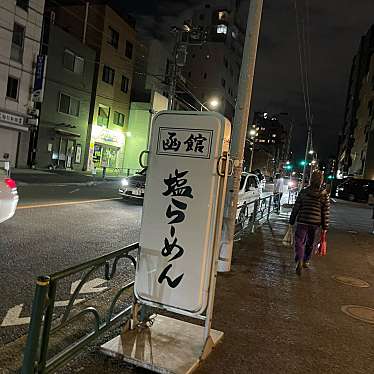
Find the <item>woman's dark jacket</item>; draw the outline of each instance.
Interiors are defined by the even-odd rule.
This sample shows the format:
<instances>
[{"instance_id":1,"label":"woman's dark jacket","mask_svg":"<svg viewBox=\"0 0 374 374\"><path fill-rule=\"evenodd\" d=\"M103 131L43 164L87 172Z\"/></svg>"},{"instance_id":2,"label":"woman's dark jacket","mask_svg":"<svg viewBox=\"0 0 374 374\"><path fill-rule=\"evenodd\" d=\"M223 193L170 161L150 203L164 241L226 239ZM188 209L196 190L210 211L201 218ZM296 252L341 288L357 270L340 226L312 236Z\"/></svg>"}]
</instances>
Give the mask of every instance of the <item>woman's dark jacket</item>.
<instances>
[{"instance_id":1,"label":"woman's dark jacket","mask_svg":"<svg viewBox=\"0 0 374 374\"><path fill-rule=\"evenodd\" d=\"M307 224L321 226L324 230L328 230L330 209L330 204L329 195L326 190L315 190L310 187L308 187L301 190L297 198L290 217L289 222L293 226L295 222Z\"/></svg>"}]
</instances>

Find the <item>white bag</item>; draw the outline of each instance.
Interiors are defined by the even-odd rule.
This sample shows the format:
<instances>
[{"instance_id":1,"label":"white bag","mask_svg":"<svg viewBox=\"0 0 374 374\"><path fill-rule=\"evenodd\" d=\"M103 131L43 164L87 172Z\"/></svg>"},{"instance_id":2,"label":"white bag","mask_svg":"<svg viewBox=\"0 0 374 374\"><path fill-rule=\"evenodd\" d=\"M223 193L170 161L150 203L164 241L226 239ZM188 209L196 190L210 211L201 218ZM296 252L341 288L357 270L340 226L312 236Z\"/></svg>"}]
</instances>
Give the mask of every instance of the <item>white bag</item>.
<instances>
[{"instance_id":1,"label":"white bag","mask_svg":"<svg viewBox=\"0 0 374 374\"><path fill-rule=\"evenodd\" d=\"M293 228L290 224L288 227L288 229L282 241L282 244L285 246L292 246L294 242L294 237Z\"/></svg>"}]
</instances>

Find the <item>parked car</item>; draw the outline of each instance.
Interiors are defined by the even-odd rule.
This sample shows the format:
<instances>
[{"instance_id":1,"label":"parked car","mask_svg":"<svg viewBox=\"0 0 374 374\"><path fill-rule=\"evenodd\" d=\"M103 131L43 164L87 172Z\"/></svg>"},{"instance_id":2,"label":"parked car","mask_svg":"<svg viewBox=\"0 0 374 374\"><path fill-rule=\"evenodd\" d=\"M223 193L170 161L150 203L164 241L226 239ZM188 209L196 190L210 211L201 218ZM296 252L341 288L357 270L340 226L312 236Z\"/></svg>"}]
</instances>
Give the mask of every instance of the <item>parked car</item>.
<instances>
[{"instance_id":1,"label":"parked car","mask_svg":"<svg viewBox=\"0 0 374 374\"><path fill-rule=\"evenodd\" d=\"M238 197L238 207L242 207L244 205L249 205L246 214L250 215L254 208L253 204L249 204L251 203L260 198L261 194L260 182L257 176L251 173L243 172L241 176L240 187ZM236 218L238 219L241 213L241 209L237 209L237 213Z\"/></svg>"},{"instance_id":2,"label":"parked car","mask_svg":"<svg viewBox=\"0 0 374 374\"><path fill-rule=\"evenodd\" d=\"M125 199L129 199L144 200L144 194L146 178L146 169L144 169L132 176L126 177L121 180L121 186L119 190L119 194Z\"/></svg>"},{"instance_id":3,"label":"parked car","mask_svg":"<svg viewBox=\"0 0 374 374\"><path fill-rule=\"evenodd\" d=\"M256 175L258 179L260 184L261 190L264 190L266 185L266 178L264 174L259 170L261 169L257 169L255 170L251 173Z\"/></svg>"},{"instance_id":4,"label":"parked car","mask_svg":"<svg viewBox=\"0 0 374 374\"><path fill-rule=\"evenodd\" d=\"M0 223L4 222L14 216L15 212L18 202L19 198L15 181L9 177L9 167L4 167L4 163L0 163Z\"/></svg>"},{"instance_id":5,"label":"parked car","mask_svg":"<svg viewBox=\"0 0 374 374\"><path fill-rule=\"evenodd\" d=\"M349 178L344 182L338 185L336 191L336 197L347 200L351 201L355 201L366 202L368 201L369 194L374 194L374 180L360 179L353 178Z\"/></svg>"}]
</instances>

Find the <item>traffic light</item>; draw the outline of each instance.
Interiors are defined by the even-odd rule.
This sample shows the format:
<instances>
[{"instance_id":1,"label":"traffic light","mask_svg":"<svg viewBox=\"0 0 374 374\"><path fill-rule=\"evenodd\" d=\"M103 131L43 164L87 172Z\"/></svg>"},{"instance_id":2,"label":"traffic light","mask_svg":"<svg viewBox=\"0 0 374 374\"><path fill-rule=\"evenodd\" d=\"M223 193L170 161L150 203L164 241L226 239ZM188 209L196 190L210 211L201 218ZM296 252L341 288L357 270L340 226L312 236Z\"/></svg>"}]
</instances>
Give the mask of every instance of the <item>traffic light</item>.
<instances>
[{"instance_id":1,"label":"traffic light","mask_svg":"<svg viewBox=\"0 0 374 374\"><path fill-rule=\"evenodd\" d=\"M292 164L288 164L284 166L284 170L285 169L289 171L291 171L293 168Z\"/></svg>"},{"instance_id":2,"label":"traffic light","mask_svg":"<svg viewBox=\"0 0 374 374\"><path fill-rule=\"evenodd\" d=\"M305 166L306 162L305 160L302 160L299 162L300 166Z\"/></svg>"},{"instance_id":3,"label":"traffic light","mask_svg":"<svg viewBox=\"0 0 374 374\"><path fill-rule=\"evenodd\" d=\"M334 178L334 176L332 175L330 175L326 178L329 180L333 180Z\"/></svg>"}]
</instances>

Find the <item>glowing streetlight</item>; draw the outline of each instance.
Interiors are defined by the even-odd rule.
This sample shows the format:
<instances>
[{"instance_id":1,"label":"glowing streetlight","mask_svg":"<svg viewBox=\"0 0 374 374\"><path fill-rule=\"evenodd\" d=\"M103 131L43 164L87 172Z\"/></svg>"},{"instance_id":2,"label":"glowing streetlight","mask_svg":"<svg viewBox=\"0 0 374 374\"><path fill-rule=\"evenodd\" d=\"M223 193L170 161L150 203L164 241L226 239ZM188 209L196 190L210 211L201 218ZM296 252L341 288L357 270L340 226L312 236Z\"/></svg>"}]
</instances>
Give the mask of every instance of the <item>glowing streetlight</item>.
<instances>
[{"instance_id":1,"label":"glowing streetlight","mask_svg":"<svg viewBox=\"0 0 374 374\"><path fill-rule=\"evenodd\" d=\"M250 129L249 134L251 137L255 137L257 134L257 132L255 128L251 128L253 129Z\"/></svg>"},{"instance_id":2,"label":"glowing streetlight","mask_svg":"<svg viewBox=\"0 0 374 374\"><path fill-rule=\"evenodd\" d=\"M215 109L220 106L220 100L217 98L212 98L208 100L201 104L201 109L199 110L203 111L203 109L205 109L209 111L209 108L214 109ZM208 105L208 107L204 106L207 105Z\"/></svg>"},{"instance_id":3,"label":"glowing streetlight","mask_svg":"<svg viewBox=\"0 0 374 374\"><path fill-rule=\"evenodd\" d=\"M315 153L314 150L310 150L308 153L311 155L313 155Z\"/></svg>"}]
</instances>

